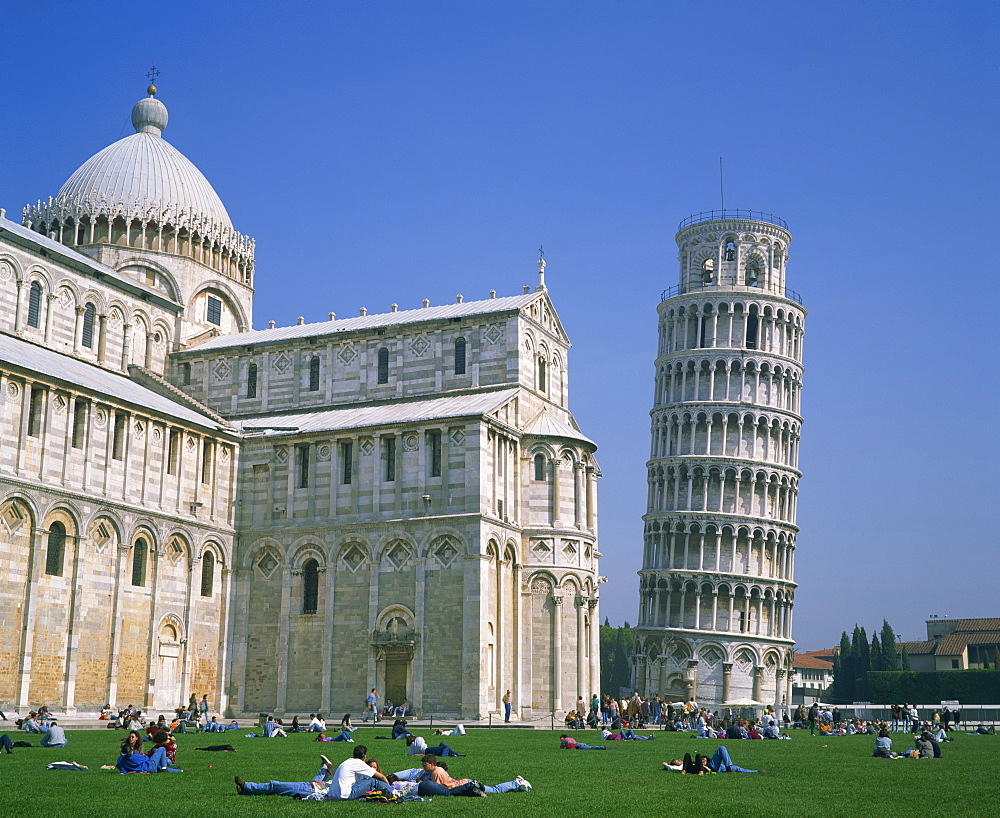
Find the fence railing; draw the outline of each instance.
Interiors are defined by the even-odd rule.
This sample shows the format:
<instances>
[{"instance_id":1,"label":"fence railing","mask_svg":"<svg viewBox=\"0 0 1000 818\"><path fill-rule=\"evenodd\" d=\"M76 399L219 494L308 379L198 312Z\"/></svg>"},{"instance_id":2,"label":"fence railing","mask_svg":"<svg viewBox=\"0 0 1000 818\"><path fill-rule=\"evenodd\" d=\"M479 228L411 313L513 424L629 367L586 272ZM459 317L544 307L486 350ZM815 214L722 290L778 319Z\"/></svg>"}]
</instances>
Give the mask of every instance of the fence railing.
<instances>
[{"instance_id":1,"label":"fence railing","mask_svg":"<svg viewBox=\"0 0 1000 818\"><path fill-rule=\"evenodd\" d=\"M724 278L717 283L692 283L684 285L676 285L661 292L661 301L678 295L692 293L736 292L749 294L756 293L765 293L785 298L799 304L803 303L802 295L789 288L761 283L752 286L737 283L735 279L731 280Z\"/></svg>"},{"instance_id":2,"label":"fence railing","mask_svg":"<svg viewBox=\"0 0 1000 818\"><path fill-rule=\"evenodd\" d=\"M678 230L696 223L729 219L745 219L773 224L787 230L787 223L776 215L759 211L734 209L736 210L725 209L727 210L713 210L700 212L687 217L679 223Z\"/></svg>"}]
</instances>

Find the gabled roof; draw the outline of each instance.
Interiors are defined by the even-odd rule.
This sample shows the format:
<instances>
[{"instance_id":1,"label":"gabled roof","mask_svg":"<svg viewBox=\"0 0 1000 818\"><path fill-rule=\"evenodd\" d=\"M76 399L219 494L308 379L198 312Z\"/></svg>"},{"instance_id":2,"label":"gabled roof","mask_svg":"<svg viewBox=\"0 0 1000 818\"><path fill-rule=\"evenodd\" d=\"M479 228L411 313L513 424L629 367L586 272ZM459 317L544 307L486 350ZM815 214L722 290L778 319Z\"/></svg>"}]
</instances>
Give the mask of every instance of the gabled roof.
<instances>
[{"instance_id":1,"label":"gabled roof","mask_svg":"<svg viewBox=\"0 0 1000 818\"><path fill-rule=\"evenodd\" d=\"M111 401L134 406L153 415L162 415L212 430L231 431L206 414L201 413L139 384L125 376L0 332L0 366L11 365L31 372L33 377L41 377L87 393L96 401L105 396Z\"/></svg>"},{"instance_id":2,"label":"gabled roof","mask_svg":"<svg viewBox=\"0 0 1000 818\"><path fill-rule=\"evenodd\" d=\"M517 394L518 389L506 389L461 396L345 407L315 412L299 412L234 421L234 425L245 435L271 437L303 433L312 433L452 418L485 415L497 409Z\"/></svg>"},{"instance_id":3,"label":"gabled roof","mask_svg":"<svg viewBox=\"0 0 1000 818\"><path fill-rule=\"evenodd\" d=\"M937 644L935 641L922 641L918 642L896 642L897 654L901 654L904 646L908 655L933 655Z\"/></svg>"},{"instance_id":4,"label":"gabled roof","mask_svg":"<svg viewBox=\"0 0 1000 818\"><path fill-rule=\"evenodd\" d=\"M388 327L422 322L517 311L537 299L546 297L545 292L535 292L520 295L362 316L315 323L244 332L216 337L193 348L199 352L241 346L332 335L344 332Z\"/></svg>"},{"instance_id":5,"label":"gabled roof","mask_svg":"<svg viewBox=\"0 0 1000 818\"><path fill-rule=\"evenodd\" d=\"M579 430L543 409L541 413L529 424L524 433L528 435L542 437L555 437L581 441L596 447L595 443L582 434Z\"/></svg>"}]
</instances>

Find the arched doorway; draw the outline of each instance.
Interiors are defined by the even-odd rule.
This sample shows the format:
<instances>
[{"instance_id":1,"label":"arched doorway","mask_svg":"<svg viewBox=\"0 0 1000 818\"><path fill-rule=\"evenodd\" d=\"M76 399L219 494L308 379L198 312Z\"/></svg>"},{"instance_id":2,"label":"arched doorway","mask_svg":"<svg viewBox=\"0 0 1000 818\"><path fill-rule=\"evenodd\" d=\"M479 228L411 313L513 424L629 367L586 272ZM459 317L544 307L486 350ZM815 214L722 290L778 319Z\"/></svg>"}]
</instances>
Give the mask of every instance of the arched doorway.
<instances>
[{"instance_id":1,"label":"arched doorway","mask_svg":"<svg viewBox=\"0 0 1000 818\"><path fill-rule=\"evenodd\" d=\"M181 652L182 648L180 624L172 620L162 622L158 631L156 671L153 695L153 707L159 711L172 710L185 703L181 687Z\"/></svg>"}]
</instances>

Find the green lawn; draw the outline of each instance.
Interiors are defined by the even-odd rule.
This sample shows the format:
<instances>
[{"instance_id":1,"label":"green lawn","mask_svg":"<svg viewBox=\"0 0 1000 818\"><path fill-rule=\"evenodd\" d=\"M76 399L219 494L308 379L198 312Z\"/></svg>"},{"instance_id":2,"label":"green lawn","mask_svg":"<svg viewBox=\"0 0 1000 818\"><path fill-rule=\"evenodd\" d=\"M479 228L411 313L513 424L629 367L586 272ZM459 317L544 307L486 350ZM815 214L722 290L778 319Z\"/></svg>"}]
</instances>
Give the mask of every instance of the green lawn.
<instances>
[{"instance_id":1,"label":"green lawn","mask_svg":"<svg viewBox=\"0 0 1000 818\"><path fill-rule=\"evenodd\" d=\"M67 731L71 743L64 749L23 748L0 758L0 805L5 815L58 814L65 810L68 816L159 814L167 815L294 814L317 811L487 812L492 815L714 815L748 813L756 815L912 815L917 811L948 815L996 815L1000 809L1000 741L998 737L957 734L938 760L883 760L871 758L873 737L811 738L806 731L793 731L794 741L726 741L735 764L769 771L760 775L723 774L701 777L662 772L659 763L687 752L712 752L720 742L690 739L687 734L657 733L653 742L609 742L607 752L558 750L558 731L475 730L446 742L469 757L448 759L454 777L473 777L491 785L523 774L534 786L534 792L493 795L488 799L438 798L434 802L390 806L353 803L301 803L285 797L237 797L232 781L236 773L251 781L310 779L317 770L321 751L337 762L348 756L355 745L314 742L308 733L281 739L245 739L241 734L179 736L178 761L185 773L124 776L98 768L115 762L122 731ZM388 733L388 729L359 729L357 737L388 772L416 765L403 757L403 743L371 739ZM89 772L45 771L45 764L54 760L76 761L91 767ZM189 748L231 742L238 753L195 753ZM913 746L909 736L895 735L895 750ZM578 740L596 744L594 731L576 731ZM37 744L37 736L10 735Z\"/></svg>"}]
</instances>

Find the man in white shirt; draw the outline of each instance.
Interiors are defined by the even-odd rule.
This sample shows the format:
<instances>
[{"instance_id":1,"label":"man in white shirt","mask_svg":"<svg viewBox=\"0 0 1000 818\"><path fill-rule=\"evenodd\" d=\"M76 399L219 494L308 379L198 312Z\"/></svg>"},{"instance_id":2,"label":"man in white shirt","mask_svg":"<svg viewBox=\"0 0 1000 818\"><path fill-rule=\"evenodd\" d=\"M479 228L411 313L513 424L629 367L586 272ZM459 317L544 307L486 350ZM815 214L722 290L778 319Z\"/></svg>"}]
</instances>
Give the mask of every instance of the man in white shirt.
<instances>
[{"instance_id":1,"label":"man in white shirt","mask_svg":"<svg viewBox=\"0 0 1000 818\"><path fill-rule=\"evenodd\" d=\"M285 795L307 800L356 800L372 789L380 789L391 795L392 791L385 776L367 764L367 748L361 744L354 749L353 757L346 760L333 770L331 762L322 755L323 764L312 782L288 782L270 781L266 783L247 782L238 776L234 778L238 795Z\"/></svg>"}]
</instances>

